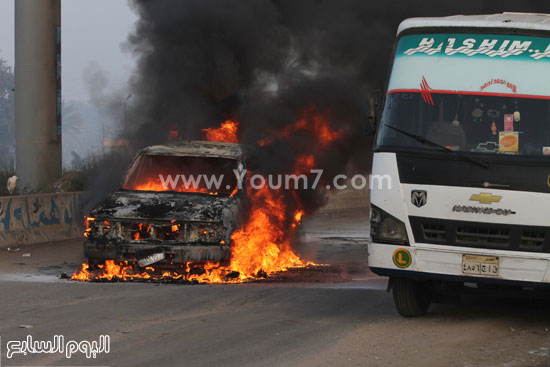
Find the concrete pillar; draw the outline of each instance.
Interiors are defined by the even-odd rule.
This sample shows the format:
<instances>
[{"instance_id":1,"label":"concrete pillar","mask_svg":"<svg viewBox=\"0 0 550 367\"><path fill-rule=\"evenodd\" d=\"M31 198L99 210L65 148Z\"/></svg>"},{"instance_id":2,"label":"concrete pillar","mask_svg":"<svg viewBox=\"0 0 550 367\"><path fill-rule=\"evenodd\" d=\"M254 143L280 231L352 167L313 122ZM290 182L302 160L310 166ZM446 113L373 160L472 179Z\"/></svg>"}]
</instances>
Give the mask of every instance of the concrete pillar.
<instances>
[{"instance_id":1,"label":"concrete pillar","mask_svg":"<svg viewBox=\"0 0 550 367\"><path fill-rule=\"evenodd\" d=\"M16 174L19 178L18 186L21 192L40 189L62 176L61 114L61 5L60 0L15 0L15 132L16 154Z\"/></svg>"}]
</instances>

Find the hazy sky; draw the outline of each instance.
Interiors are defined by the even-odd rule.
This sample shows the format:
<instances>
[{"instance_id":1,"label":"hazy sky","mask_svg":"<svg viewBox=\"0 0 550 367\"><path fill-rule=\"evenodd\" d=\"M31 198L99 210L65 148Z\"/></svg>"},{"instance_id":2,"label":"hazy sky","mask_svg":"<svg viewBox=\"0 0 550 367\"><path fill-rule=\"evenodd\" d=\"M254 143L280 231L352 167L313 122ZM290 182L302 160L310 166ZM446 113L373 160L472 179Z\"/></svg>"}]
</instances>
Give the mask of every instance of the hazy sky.
<instances>
[{"instance_id":1,"label":"hazy sky","mask_svg":"<svg viewBox=\"0 0 550 367\"><path fill-rule=\"evenodd\" d=\"M62 0L62 65L63 99L68 100L88 100L87 88L83 80L83 71L93 63L99 67L108 74L112 87L119 87L125 83L133 68L134 62L130 55L121 50L121 45L133 29L136 16L129 7L127 0ZM6 59L10 65L14 66L14 4L14 0L0 0L0 57Z\"/></svg>"}]
</instances>

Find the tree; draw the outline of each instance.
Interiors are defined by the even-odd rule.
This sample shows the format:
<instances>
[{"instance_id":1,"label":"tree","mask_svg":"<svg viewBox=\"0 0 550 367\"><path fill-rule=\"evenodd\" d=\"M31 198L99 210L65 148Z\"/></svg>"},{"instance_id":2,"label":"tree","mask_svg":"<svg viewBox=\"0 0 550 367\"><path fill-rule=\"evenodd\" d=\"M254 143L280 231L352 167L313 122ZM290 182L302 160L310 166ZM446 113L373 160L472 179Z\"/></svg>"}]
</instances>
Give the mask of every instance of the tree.
<instances>
[{"instance_id":1,"label":"tree","mask_svg":"<svg viewBox=\"0 0 550 367\"><path fill-rule=\"evenodd\" d=\"M15 108L14 103L14 74L12 69L5 60L0 58L0 166L11 165L14 159L14 152L15 148L14 143L14 112Z\"/></svg>"}]
</instances>

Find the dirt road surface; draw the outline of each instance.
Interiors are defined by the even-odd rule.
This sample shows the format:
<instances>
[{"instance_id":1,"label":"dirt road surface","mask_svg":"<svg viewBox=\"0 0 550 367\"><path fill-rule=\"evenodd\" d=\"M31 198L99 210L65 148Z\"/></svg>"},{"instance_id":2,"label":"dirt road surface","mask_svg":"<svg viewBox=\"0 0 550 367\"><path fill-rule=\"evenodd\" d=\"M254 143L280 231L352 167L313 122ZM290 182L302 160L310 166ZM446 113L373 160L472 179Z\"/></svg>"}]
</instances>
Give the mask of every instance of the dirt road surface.
<instances>
[{"instance_id":1,"label":"dirt road surface","mask_svg":"<svg viewBox=\"0 0 550 367\"><path fill-rule=\"evenodd\" d=\"M366 238L368 234L368 223L364 211L322 213L305 222L301 237L303 253L330 266L318 273L291 272L279 280L240 285L190 285L111 283L80 283L59 279L60 274L72 271L82 260L81 241L39 245L10 252L3 250L0 256L0 324L1 366L305 366L508 366L550 366L550 302L525 298L506 299L477 296L450 304L432 306L427 317L406 320L395 313L391 295L385 292L387 280L374 275L367 270ZM35 340L53 340L54 335L63 335L66 341L98 341L100 335L110 335L110 351L89 359L78 353L67 359L61 353L16 355L7 359L7 342L22 340L30 336Z\"/></svg>"}]
</instances>

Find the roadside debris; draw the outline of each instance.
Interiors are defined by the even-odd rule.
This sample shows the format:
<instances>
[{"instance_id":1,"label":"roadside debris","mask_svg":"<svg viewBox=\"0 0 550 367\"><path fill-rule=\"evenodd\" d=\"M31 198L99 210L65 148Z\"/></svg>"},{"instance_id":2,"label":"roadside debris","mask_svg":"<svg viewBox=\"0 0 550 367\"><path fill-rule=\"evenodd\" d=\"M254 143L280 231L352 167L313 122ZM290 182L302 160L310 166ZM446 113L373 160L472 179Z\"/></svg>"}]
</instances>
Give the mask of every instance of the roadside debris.
<instances>
[{"instance_id":1,"label":"roadside debris","mask_svg":"<svg viewBox=\"0 0 550 367\"><path fill-rule=\"evenodd\" d=\"M18 177L14 175L7 180L7 189L9 194L12 195L16 192L17 189L17 185Z\"/></svg>"}]
</instances>

